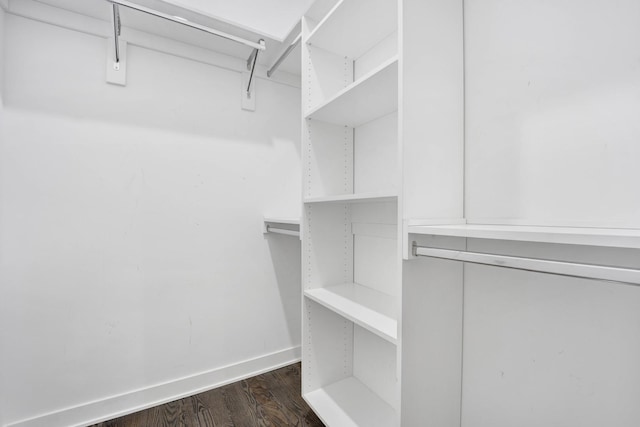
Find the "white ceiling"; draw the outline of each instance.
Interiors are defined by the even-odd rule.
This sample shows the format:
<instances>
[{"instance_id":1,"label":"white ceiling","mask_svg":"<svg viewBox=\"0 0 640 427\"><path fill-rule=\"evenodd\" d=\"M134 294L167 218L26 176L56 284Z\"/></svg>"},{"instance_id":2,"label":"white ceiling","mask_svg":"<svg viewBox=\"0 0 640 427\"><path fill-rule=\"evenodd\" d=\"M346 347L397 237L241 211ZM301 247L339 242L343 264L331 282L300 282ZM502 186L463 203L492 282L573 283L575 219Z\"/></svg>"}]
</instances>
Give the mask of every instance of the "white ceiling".
<instances>
[{"instance_id":1,"label":"white ceiling","mask_svg":"<svg viewBox=\"0 0 640 427\"><path fill-rule=\"evenodd\" d=\"M168 3L188 9L203 15L215 18L235 25L280 42L286 38L299 21L301 17L315 0L162 0Z\"/></svg>"}]
</instances>

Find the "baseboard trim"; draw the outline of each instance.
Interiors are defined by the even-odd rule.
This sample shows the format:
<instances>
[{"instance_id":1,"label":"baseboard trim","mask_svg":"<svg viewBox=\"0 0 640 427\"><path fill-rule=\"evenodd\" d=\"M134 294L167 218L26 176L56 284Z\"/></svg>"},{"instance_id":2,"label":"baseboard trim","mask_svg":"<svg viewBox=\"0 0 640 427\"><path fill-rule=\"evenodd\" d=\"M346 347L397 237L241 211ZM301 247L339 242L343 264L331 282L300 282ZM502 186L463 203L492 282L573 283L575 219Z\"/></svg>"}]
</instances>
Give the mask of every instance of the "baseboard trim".
<instances>
[{"instance_id":1,"label":"baseboard trim","mask_svg":"<svg viewBox=\"0 0 640 427\"><path fill-rule=\"evenodd\" d=\"M82 427L105 421L212 389L300 361L302 349L298 346L234 364L222 367L141 389L63 409L12 423L6 427Z\"/></svg>"}]
</instances>

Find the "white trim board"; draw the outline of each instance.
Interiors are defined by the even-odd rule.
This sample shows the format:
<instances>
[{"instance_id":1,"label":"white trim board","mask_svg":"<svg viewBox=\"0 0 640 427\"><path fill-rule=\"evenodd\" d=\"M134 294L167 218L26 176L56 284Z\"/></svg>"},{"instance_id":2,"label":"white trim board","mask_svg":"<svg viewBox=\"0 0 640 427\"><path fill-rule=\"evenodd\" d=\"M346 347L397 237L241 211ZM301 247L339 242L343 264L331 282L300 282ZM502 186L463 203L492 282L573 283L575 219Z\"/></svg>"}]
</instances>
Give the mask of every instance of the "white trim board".
<instances>
[{"instance_id":1,"label":"white trim board","mask_svg":"<svg viewBox=\"0 0 640 427\"><path fill-rule=\"evenodd\" d=\"M94 401L48 413L27 419L13 422L5 427L77 427L86 426L105 421L209 390L301 361L301 347L297 346L234 364L214 369L190 376Z\"/></svg>"},{"instance_id":2,"label":"white trim board","mask_svg":"<svg viewBox=\"0 0 640 427\"><path fill-rule=\"evenodd\" d=\"M200 47L133 29L126 28L126 37L122 37L128 44L160 52L237 72L246 72L246 60L234 57ZM13 1L7 9L7 13L17 16L49 24L90 35L106 39L111 37L112 28L110 22L105 21L55 7L32 0ZM254 77L265 80L298 88L301 86L299 76L282 71L272 78L267 77L267 66L257 64ZM0 0L0 4L4 1Z\"/></svg>"}]
</instances>

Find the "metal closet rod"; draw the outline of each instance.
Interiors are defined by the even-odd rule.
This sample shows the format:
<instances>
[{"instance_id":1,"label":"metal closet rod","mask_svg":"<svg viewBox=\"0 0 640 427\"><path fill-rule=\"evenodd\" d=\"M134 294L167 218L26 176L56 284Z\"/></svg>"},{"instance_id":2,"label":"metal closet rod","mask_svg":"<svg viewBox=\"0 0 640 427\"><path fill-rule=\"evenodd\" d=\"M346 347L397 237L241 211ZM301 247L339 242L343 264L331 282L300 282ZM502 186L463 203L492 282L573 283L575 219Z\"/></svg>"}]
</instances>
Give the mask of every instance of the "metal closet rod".
<instances>
[{"instance_id":1,"label":"metal closet rod","mask_svg":"<svg viewBox=\"0 0 640 427\"><path fill-rule=\"evenodd\" d=\"M476 252L425 247L419 246L413 241L412 251L414 256L419 256L459 261L527 271L544 273L568 277L598 280L627 284L640 285L640 270L635 269L569 262L513 256L500 255Z\"/></svg>"},{"instance_id":2,"label":"metal closet rod","mask_svg":"<svg viewBox=\"0 0 640 427\"><path fill-rule=\"evenodd\" d=\"M192 22L186 19L170 15L124 0L106 0L113 4L119 5L145 13L154 16L192 28L248 46L260 50L265 50L266 47L264 43L254 42L214 29Z\"/></svg>"},{"instance_id":3,"label":"metal closet rod","mask_svg":"<svg viewBox=\"0 0 640 427\"><path fill-rule=\"evenodd\" d=\"M270 77L277 69L280 65L288 56L291 52L299 43L303 34L300 33L280 56L275 62L272 66L267 72L267 76Z\"/></svg>"}]
</instances>

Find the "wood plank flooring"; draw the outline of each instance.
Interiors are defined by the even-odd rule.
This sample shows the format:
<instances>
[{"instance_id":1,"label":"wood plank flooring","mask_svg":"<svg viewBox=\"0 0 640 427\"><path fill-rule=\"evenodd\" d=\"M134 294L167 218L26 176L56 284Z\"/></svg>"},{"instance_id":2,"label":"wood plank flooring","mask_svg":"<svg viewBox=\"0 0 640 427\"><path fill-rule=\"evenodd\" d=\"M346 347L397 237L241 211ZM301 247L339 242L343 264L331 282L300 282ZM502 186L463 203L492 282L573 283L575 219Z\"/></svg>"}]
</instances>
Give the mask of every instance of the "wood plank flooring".
<instances>
[{"instance_id":1,"label":"wood plank flooring","mask_svg":"<svg viewBox=\"0 0 640 427\"><path fill-rule=\"evenodd\" d=\"M301 397L300 382L300 362L289 366L193 396L185 398L102 423L96 424L91 427L278 427L282 426L323 427L322 423Z\"/></svg>"}]
</instances>

